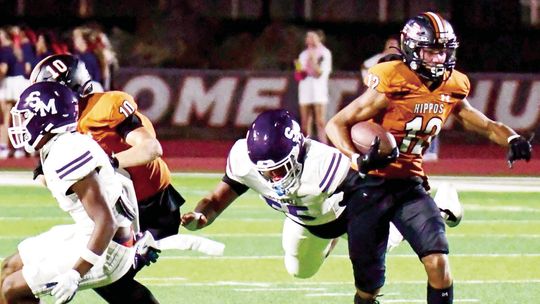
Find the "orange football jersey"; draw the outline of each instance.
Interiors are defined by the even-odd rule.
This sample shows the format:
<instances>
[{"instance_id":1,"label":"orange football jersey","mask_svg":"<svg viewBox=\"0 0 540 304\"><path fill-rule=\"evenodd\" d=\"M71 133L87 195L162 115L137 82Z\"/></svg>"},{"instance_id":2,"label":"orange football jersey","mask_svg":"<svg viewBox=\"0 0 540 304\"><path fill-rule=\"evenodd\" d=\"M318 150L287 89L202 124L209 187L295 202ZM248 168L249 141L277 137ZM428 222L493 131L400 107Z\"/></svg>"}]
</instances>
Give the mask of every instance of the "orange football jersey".
<instances>
[{"instance_id":1,"label":"orange football jersey","mask_svg":"<svg viewBox=\"0 0 540 304\"><path fill-rule=\"evenodd\" d=\"M406 178L412 176L425 176L422 164L422 155L429 145L433 137L439 133L443 125L452 112L457 102L463 99L469 94L470 84L468 77L455 69L448 78L449 73L445 75L448 79L431 92L422 82L418 76L401 61L391 61L375 65L369 71L365 81L367 86L385 94L390 102L386 109L373 118L374 122L379 123L395 137L400 154L396 162L383 169L371 173L389 178Z\"/></svg>"},{"instance_id":2,"label":"orange football jersey","mask_svg":"<svg viewBox=\"0 0 540 304\"><path fill-rule=\"evenodd\" d=\"M95 93L81 103L81 111L78 122L78 131L84 134L90 134L109 155L129 149L131 146L127 144L121 135L116 132L116 127L128 117L133 114L137 115L148 132L156 137L155 131L149 119L137 111L137 105L129 94L119 91L110 91L103 93ZM166 164L161 158L157 159L145 165L127 168L125 168L129 173L133 182L138 201L145 200L165 188L170 184L170 172ZM83 105L86 100L86 106Z\"/></svg>"}]
</instances>

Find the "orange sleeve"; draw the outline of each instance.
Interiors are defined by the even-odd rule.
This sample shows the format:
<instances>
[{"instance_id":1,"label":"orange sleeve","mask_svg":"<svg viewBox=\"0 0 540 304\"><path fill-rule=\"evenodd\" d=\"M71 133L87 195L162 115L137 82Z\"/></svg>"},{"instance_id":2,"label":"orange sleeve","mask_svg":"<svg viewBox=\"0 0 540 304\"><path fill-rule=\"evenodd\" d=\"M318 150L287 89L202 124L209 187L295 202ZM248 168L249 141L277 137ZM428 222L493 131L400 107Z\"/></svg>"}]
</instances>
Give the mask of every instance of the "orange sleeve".
<instances>
[{"instance_id":1,"label":"orange sleeve","mask_svg":"<svg viewBox=\"0 0 540 304\"><path fill-rule=\"evenodd\" d=\"M104 119L106 116L110 127L115 127L122 122L128 117L137 111L137 105L134 100L132 96L124 92L114 91L109 93L105 102L101 102L104 106L104 110L107 114L103 116Z\"/></svg>"},{"instance_id":2,"label":"orange sleeve","mask_svg":"<svg viewBox=\"0 0 540 304\"><path fill-rule=\"evenodd\" d=\"M134 101L133 97L126 93L118 91L111 91L109 92L93 94L89 101L87 106L80 115L79 120L79 127L81 132L85 133L94 128L108 127L113 129L131 115L137 111L137 105Z\"/></svg>"},{"instance_id":3,"label":"orange sleeve","mask_svg":"<svg viewBox=\"0 0 540 304\"><path fill-rule=\"evenodd\" d=\"M390 91L391 84L390 83L391 76L394 72L392 70L394 65L392 61L384 63L377 64L368 70L368 75L364 81L367 86L381 93L386 93Z\"/></svg>"},{"instance_id":4,"label":"orange sleeve","mask_svg":"<svg viewBox=\"0 0 540 304\"><path fill-rule=\"evenodd\" d=\"M452 82L453 88L452 86L453 91L466 97L469 95L470 90L471 86L469 78L464 74L456 70L454 70L452 75L453 83Z\"/></svg>"}]
</instances>

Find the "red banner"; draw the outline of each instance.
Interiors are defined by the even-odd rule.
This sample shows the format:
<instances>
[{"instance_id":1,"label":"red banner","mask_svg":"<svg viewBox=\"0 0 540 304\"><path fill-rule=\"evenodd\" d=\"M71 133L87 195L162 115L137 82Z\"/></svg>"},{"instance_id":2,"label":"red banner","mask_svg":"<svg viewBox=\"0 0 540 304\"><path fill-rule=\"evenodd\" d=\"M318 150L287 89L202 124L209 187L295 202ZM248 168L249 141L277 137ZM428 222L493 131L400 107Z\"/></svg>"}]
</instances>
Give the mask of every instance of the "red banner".
<instances>
[{"instance_id":1,"label":"red banner","mask_svg":"<svg viewBox=\"0 0 540 304\"><path fill-rule=\"evenodd\" d=\"M116 87L133 95L138 103L142 112L153 121L161 138L217 139L230 140L244 136L248 126L262 110L277 108L286 108L298 117L297 92L297 83L293 78L292 72L209 71L203 70L152 69L122 68L116 76ZM540 87L540 74L470 74L472 90L468 99L472 105L493 119L503 122L521 133L539 131ZM334 72L330 80L330 102L328 106L328 117L332 116L335 112L355 98L363 89L359 73ZM446 133L451 138L463 137L459 129L451 120L445 124Z\"/></svg>"}]
</instances>

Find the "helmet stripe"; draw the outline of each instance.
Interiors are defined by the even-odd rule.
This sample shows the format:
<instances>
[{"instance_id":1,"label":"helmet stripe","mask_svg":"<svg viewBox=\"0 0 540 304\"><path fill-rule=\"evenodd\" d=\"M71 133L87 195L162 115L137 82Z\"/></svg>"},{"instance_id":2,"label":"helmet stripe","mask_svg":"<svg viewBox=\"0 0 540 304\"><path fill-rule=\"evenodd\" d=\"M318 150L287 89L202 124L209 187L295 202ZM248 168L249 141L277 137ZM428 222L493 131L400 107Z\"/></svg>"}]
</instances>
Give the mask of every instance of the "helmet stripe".
<instances>
[{"instance_id":1,"label":"helmet stripe","mask_svg":"<svg viewBox=\"0 0 540 304\"><path fill-rule=\"evenodd\" d=\"M431 12L425 12L424 15L429 19L433 26L435 30L436 39L437 38L441 38L441 33L445 33L446 32L444 19L438 14Z\"/></svg>"}]
</instances>

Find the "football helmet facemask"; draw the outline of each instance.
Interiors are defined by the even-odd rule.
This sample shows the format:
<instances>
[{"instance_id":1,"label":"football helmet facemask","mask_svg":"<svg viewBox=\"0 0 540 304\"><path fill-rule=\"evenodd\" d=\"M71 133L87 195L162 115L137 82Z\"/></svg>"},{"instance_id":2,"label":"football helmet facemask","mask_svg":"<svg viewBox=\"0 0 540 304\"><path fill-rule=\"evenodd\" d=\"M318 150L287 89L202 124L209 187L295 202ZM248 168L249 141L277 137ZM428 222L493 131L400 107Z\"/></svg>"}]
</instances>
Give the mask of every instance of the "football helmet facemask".
<instances>
[{"instance_id":1,"label":"football helmet facemask","mask_svg":"<svg viewBox=\"0 0 540 304\"><path fill-rule=\"evenodd\" d=\"M58 82L67 86L80 97L84 97L93 92L93 90L91 77L83 61L77 57L69 54L50 55L49 56L40 61L34 68L31 73L30 79L31 83L46 81Z\"/></svg>"},{"instance_id":2,"label":"football helmet facemask","mask_svg":"<svg viewBox=\"0 0 540 304\"><path fill-rule=\"evenodd\" d=\"M300 178L302 170L302 162L304 146L304 138L300 130L300 126L292 117L288 111L282 110L270 110L260 114L252 124L247 134L247 146L249 158L261 176L277 194L281 196L293 193L297 190L300 184Z\"/></svg>"},{"instance_id":3,"label":"football helmet facemask","mask_svg":"<svg viewBox=\"0 0 540 304\"><path fill-rule=\"evenodd\" d=\"M442 79L446 72L452 72L456 64L456 51L459 45L457 38L450 23L437 14L432 12L425 12L407 21L401 33L401 49L406 65L420 76L431 81L436 81ZM445 54L445 59L443 63L434 63L426 62L422 50L426 52L438 53L441 52Z\"/></svg>"},{"instance_id":4,"label":"football helmet facemask","mask_svg":"<svg viewBox=\"0 0 540 304\"><path fill-rule=\"evenodd\" d=\"M78 112L78 103L77 98L71 90L65 86L54 82L39 82L30 86L21 94L20 98L11 111L12 119L12 127L8 128L9 138L14 148L23 148L29 153L35 152L38 145L45 134L50 133L60 133L76 131Z\"/></svg>"}]
</instances>

